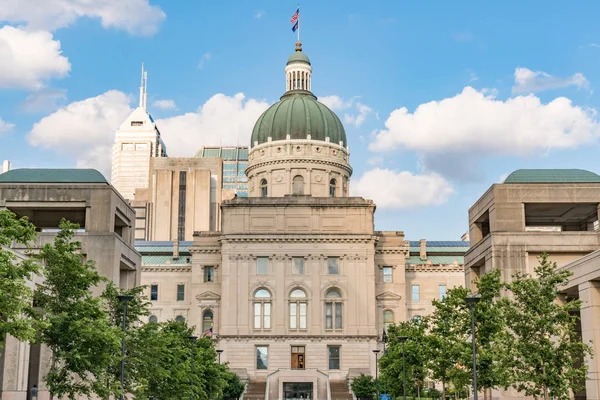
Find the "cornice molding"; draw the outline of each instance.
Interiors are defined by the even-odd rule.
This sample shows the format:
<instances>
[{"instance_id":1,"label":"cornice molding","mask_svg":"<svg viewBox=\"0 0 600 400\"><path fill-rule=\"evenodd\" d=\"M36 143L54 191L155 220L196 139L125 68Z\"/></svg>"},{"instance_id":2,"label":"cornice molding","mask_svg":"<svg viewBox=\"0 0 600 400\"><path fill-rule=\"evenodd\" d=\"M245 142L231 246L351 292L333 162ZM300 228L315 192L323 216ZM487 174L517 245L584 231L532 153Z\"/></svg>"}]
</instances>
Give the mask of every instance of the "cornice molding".
<instances>
[{"instance_id":1,"label":"cornice molding","mask_svg":"<svg viewBox=\"0 0 600 400\"><path fill-rule=\"evenodd\" d=\"M335 340L344 340L350 342L369 342L378 339L379 335L363 335L359 336L355 335L346 335L338 333L333 333L331 334L316 335L280 334L272 334L274 335L262 334L236 335L215 335L217 340L221 339L239 342L254 340L252 341L259 340L282 342L293 340L316 342Z\"/></svg>"},{"instance_id":2,"label":"cornice molding","mask_svg":"<svg viewBox=\"0 0 600 400\"><path fill-rule=\"evenodd\" d=\"M193 267L189 266L174 267L166 266L161 266L151 267L145 266L140 270L143 272L191 272Z\"/></svg>"},{"instance_id":3,"label":"cornice molding","mask_svg":"<svg viewBox=\"0 0 600 400\"><path fill-rule=\"evenodd\" d=\"M405 267L405 272L465 272L464 265L432 265L434 264L428 265L411 265L407 264Z\"/></svg>"},{"instance_id":4,"label":"cornice molding","mask_svg":"<svg viewBox=\"0 0 600 400\"><path fill-rule=\"evenodd\" d=\"M267 161L254 160L250 161L245 171L247 176L249 177L250 173L258 168L262 168L272 166L283 165L292 163L303 164L309 164L313 165L315 164L334 167L345 170L351 177L353 170L348 163L344 164L339 162L310 158L310 155L307 155L303 158L294 158L276 159L272 156L275 159Z\"/></svg>"}]
</instances>

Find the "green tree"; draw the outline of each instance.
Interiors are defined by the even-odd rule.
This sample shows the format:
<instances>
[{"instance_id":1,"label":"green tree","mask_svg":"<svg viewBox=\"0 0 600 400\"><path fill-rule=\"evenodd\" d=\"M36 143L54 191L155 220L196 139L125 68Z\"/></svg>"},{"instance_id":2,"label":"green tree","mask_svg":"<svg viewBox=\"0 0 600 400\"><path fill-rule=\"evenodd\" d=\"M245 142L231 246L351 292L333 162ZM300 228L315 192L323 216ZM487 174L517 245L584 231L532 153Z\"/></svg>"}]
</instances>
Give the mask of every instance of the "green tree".
<instances>
[{"instance_id":1,"label":"green tree","mask_svg":"<svg viewBox=\"0 0 600 400\"><path fill-rule=\"evenodd\" d=\"M470 313L464 300L470 292L461 286L448 290L446 297L441 301L434 300L433 304L435 308L430 317L429 355L430 359L429 367L431 371L432 378L442 383L442 397L445 398L448 383L461 380L460 372L465 370L465 366L469 363L471 352L468 329L470 328Z\"/></svg>"},{"instance_id":2,"label":"green tree","mask_svg":"<svg viewBox=\"0 0 600 400\"><path fill-rule=\"evenodd\" d=\"M421 391L429 374L428 364L430 352L428 331L428 318L423 318L418 321L413 319L407 322L401 322L400 324L390 326L388 330L388 341L387 352L380 360L379 365L381 369L381 380L387 392L395 396L401 396L403 393L403 363L402 343L398 337L408 337L404 347L404 356L407 385L407 393L414 392L409 388L414 388L419 399Z\"/></svg>"},{"instance_id":3,"label":"green tree","mask_svg":"<svg viewBox=\"0 0 600 400\"><path fill-rule=\"evenodd\" d=\"M483 276L475 283L477 294L480 299L475 308L476 330L477 364L478 387L484 391L484 399L491 398L491 390L495 388L509 388L512 378L510 372L501 361L509 349L513 339L507 329L506 307L508 298L502 296L502 291L506 289L506 285L501 282L501 269L494 269ZM472 377L472 368L469 369Z\"/></svg>"},{"instance_id":4,"label":"green tree","mask_svg":"<svg viewBox=\"0 0 600 400\"><path fill-rule=\"evenodd\" d=\"M129 289L124 289L118 288L113 282L109 282L101 295L106 303L109 319L114 326L118 327L121 337L125 337L127 353L126 352L124 390L132 393L142 377L145 366L142 358L136 357L136 341L139 337L139 331L143 325L143 319L149 315L149 308L151 304L144 296L145 286L140 286ZM110 367L106 382L107 391L111 388L120 387L120 363L121 351L119 347L114 355L118 363ZM123 304L118 298L119 295L128 295L134 298L127 303L126 332L122 332L123 313L124 309ZM113 394L117 395L121 392Z\"/></svg>"},{"instance_id":5,"label":"green tree","mask_svg":"<svg viewBox=\"0 0 600 400\"><path fill-rule=\"evenodd\" d=\"M508 286L513 295L507 307L507 319L510 332L514 337L512 347L505 360L506 366L515 373L514 387L529 396L546 399L552 397L561 400L570 398L570 391L576 392L583 386L587 372L586 362L581 362L585 357L591 355L591 347L581 341L577 334L576 327L581 301L567 298L564 302L555 301L560 289L566 285L571 274L568 270L558 270L556 263L549 260L545 252L539 258L539 264L534 270L536 276L520 273L515 274L512 281Z\"/></svg>"},{"instance_id":6,"label":"green tree","mask_svg":"<svg viewBox=\"0 0 600 400\"><path fill-rule=\"evenodd\" d=\"M183 322L170 321L165 323L149 323L141 327L137 332L137 336L132 343L132 348L127 359L135 358L140 367L137 384L132 390L136 397L146 398L151 397L163 400L178 399L190 396L190 378L192 377L194 390L193 399L207 400L216 397L217 393L221 393L226 384L225 375L227 367L216 362L217 355L212 340L206 337L199 338L196 342L190 341L189 337L194 331ZM192 353L194 357L194 374L192 375Z\"/></svg>"},{"instance_id":7,"label":"green tree","mask_svg":"<svg viewBox=\"0 0 600 400\"><path fill-rule=\"evenodd\" d=\"M375 397L376 389L376 384L373 376L361 374L360 376L354 378L351 383L351 388L355 396L359 399L372 399Z\"/></svg>"},{"instance_id":8,"label":"green tree","mask_svg":"<svg viewBox=\"0 0 600 400\"><path fill-rule=\"evenodd\" d=\"M223 390L223 395L224 399L238 399L243 393L245 389L245 385L241 382L237 374L227 370L224 374L224 379L226 384Z\"/></svg>"},{"instance_id":9,"label":"green tree","mask_svg":"<svg viewBox=\"0 0 600 400\"><path fill-rule=\"evenodd\" d=\"M118 362L117 354L120 347L120 331L111 321L103 299L92 295L92 289L105 281L97 272L93 260L85 261L80 251L81 244L74 240L75 231L79 226L63 219L60 223L60 230L52 244L48 243L43 246L39 255L45 266L45 282L38 286L34 295L39 309L39 318L46 324L40 331L40 341L48 347L52 352L49 370L44 378L52 397L75 399L79 395L89 396L93 394L105 398L116 390L106 387L107 375L110 368Z\"/></svg>"},{"instance_id":10,"label":"green tree","mask_svg":"<svg viewBox=\"0 0 600 400\"><path fill-rule=\"evenodd\" d=\"M40 273L40 267L36 260L29 258L20 261L14 253L4 248L9 246L14 242L27 246L35 236L35 227L25 218L18 219L15 214L8 210L0 210L0 350L4 345L6 334L11 335L22 341L33 340L38 327L35 319L31 319L31 307L33 295L33 291L28 284L32 279L34 275Z\"/></svg>"}]
</instances>

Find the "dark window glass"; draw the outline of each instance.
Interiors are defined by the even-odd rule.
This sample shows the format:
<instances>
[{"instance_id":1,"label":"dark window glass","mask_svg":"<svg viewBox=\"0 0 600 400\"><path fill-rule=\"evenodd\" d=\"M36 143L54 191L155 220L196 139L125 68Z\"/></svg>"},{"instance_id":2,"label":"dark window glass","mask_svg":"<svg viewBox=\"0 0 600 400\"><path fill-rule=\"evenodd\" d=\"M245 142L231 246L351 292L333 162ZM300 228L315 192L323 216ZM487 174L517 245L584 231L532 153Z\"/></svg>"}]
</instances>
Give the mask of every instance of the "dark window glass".
<instances>
[{"instance_id":1,"label":"dark window glass","mask_svg":"<svg viewBox=\"0 0 600 400\"><path fill-rule=\"evenodd\" d=\"M214 267L212 266L205 266L204 269L204 282L214 282Z\"/></svg>"},{"instance_id":2,"label":"dark window glass","mask_svg":"<svg viewBox=\"0 0 600 400\"><path fill-rule=\"evenodd\" d=\"M268 195L267 179L262 179L260 182L261 197L267 197Z\"/></svg>"},{"instance_id":3,"label":"dark window glass","mask_svg":"<svg viewBox=\"0 0 600 400\"><path fill-rule=\"evenodd\" d=\"M150 300L153 301L157 301L158 299L158 285L156 284L152 284L151 287Z\"/></svg>"},{"instance_id":4,"label":"dark window glass","mask_svg":"<svg viewBox=\"0 0 600 400\"><path fill-rule=\"evenodd\" d=\"M340 368L340 346L328 346L329 365L329 369L332 370L339 370Z\"/></svg>"},{"instance_id":5,"label":"dark window glass","mask_svg":"<svg viewBox=\"0 0 600 400\"><path fill-rule=\"evenodd\" d=\"M177 301L183 301L185 298L185 285L181 284L178 284L177 287Z\"/></svg>"},{"instance_id":6,"label":"dark window glass","mask_svg":"<svg viewBox=\"0 0 600 400\"><path fill-rule=\"evenodd\" d=\"M185 241L185 220L186 198L186 187L187 175L186 171L180 171L179 176L179 194L178 217L178 241Z\"/></svg>"},{"instance_id":7,"label":"dark window glass","mask_svg":"<svg viewBox=\"0 0 600 400\"><path fill-rule=\"evenodd\" d=\"M256 349L256 369L265 370L268 368L268 347L266 346L257 346Z\"/></svg>"},{"instance_id":8,"label":"dark window glass","mask_svg":"<svg viewBox=\"0 0 600 400\"><path fill-rule=\"evenodd\" d=\"M337 257L328 257L328 274L333 275L338 275L339 273L339 258Z\"/></svg>"}]
</instances>

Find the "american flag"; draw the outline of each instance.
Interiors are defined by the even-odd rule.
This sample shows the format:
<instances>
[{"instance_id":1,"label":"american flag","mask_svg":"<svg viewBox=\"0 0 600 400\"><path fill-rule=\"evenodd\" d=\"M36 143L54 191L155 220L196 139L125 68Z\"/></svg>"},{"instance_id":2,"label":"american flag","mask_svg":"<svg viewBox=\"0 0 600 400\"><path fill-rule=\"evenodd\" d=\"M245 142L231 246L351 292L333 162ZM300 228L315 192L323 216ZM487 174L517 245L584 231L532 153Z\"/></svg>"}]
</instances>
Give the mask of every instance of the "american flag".
<instances>
[{"instance_id":1,"label":"american flag","mask_svg":"<svg viewBox=\"0 0 600 400\"><path fill-rule=\"evenodd\" d=\"M292 29L294 33L298 28L299 12L299 7L292 17L290 22L293 24L293 25Z\"/></svg>"},{"instance_id":2,"label":"american flag","mask_svg":"<svg viewBox=\"0 0 600 400\"><path fill-rule=\"evenodd\" d=\"M212 337L213 328L212 327L208 329L202 334L207 337Z\"/></svg>"}]
</instances>

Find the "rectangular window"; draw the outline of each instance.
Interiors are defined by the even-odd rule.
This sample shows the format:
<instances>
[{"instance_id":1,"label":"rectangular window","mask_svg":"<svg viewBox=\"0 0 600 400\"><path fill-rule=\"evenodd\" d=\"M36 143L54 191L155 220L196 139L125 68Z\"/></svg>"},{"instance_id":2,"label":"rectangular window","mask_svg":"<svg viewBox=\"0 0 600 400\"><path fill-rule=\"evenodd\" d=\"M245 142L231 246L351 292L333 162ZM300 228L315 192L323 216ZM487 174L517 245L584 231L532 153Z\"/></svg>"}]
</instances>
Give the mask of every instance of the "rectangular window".
<instances>
[{"instance_id":1,"label":"rectangular window","mask_svg":"<svg viewBox=\"0 0 600 400\"><path fill-rule=\"evenodd\" d=\"M393 271L392 267L386 266L384 266L383 269L383 282L386 283L392 283L393 281L393 276L392 271Z\"/></svg>"},{"instance_id":2,"label":"rectangular window","mask_svg":"<svg viewBox=\"0 0 600 400\"><path fill-rule=\"evenodd\" d=\"M134 150L134 144L132 143L123 143L122 146L122 150L128 151L130 150Z\"/></svg>"},{"instance_id":3,"label":"rectangular window","mask_svg":"<svg viewBox=\"0 0 600 400\"><path fill-rule=\"evenodd\" d=\"M300 315L299 316L299 325L300 329L307 329L307 304L305 303L300 303L299 306Z\"/></svg>"},{"instance_id":4,"label":"rectangular window","mask_svg":"<svg viewBox=\"0 0 600 400\"><path fill-rule=\"evenodd\" d=\"M412 285L412 301L420 301L420 289L419 285Z\"/></svg>"},{"instance_id":5,"label":"rectangular window","mask_svg":"<svg viewBox=\"0 0 600 400\"><path fill-rule=\"evenodd\" d=\"M185 297L185 285L183 284L178 284L177 287L177 301L184 301Z\"/></svg>"},{"instance_id":6,"label":"rectangular window","mask_svg":"<svg viewBox=\"0 0 600 400\"><path fill-rule=\"evenodd\" d=\"M143 121L131 121L131 126L143 126Z\"/></svg>"},{"instance_id":7,"label":"rectangular window","mask_svg":"<svg viewBox=\"0 0 600 400\"><path fill-rule=\"evenodd\" d=\"M256 346L256 369L260 370L264 370L268 369L268 346Z\"/></svg>"},{"instance_id":8,"label":"rectangular window","mask_svg":"<svg viewBox=\"0 0 600 400\"><path fill-rule=\"evenodd\" d=\"M260 329L261 327L262 313L262 304L260 303L255 303L254 306L254 328L256 329Z\"/></svg>"},{"instance_id":9,"label":"rectangular window","mask_svg":"<svg viewBox=\"0 0 600 400\"><path fill-rule=\"evenodd\" d=\"M178 237L179 241L185 241L185 223L186 201L186 185L187 175L186 171L180 171L179 176L179 193L178 216Z\"/></svg>"},{"instance_id":10,"label":"rectangular window","mask_svg":"<svg viewBox=\"0 0 600 400\"><path fill-rule=\"evenodd\" d=\"M329 370L339 370L340 368L340 346L328 346Z\"/></svg>"},{"instance_id":11,"label":"rectangular window","mask_svg":"<svg viewBox=\"0 0 600 400\"><path fill-rule=\"evenodd\" d=\"M440 301L445 299L446 295L447 290L446 285L440 285L439 288L439 297Z\"/></svg>"},{"instance_id":12,"label":"rectangular window","mask_svg":"<svg viewBox=\"0 0 600 400\"><path fill-rule=\"evenodd\" d=\"M146 143L136 143L135 146L135 150L137 151L146 150L148 148L148 144Z\"/></svg>"},{"instance_id":13,"label":"rectangular window","mask_svg":"<svg viewBox=\"0 0 600 400\"><path fill-rule=\"evenodd\" d=\"M342 329L342 304L340 303L335 303L335 329Z\"/></svg>"},{"instance_id":14,"label":"rectangular window","mask_svg":"<svg viewBox=\"0 0 600 400\"><path fill-rule=\"evenodd\" d=\"M294 257L293 259L292 272L293 275L303 275L304 273L304 258L300 257Z\"/></svg>"},{"instance_id":15,"label":"rectangular window","mask_svg":"<svg viewBox=\"0 0 600 400\"><path fill-rule=\"evenodd\" d=\"M153 301L157 301L158 299L158 286L157 284L153 284L151 285L150 296L150 300Z\"/></svg>"},{"instance_id":16,"label":"rectangular window","mask_svg":"<svg viewBox=\"0 0 600 400\"><path fill-rule=\"evenodd\" d=\"M215 277L214 276L214 267L212 266L205 266L204 269L204 282L214 282Z\"/></svg>"},{"instance_id":17,"label":"rectangular window","mask_svg":"<svg viewBox=\"0 0 600 400\"><path fill-rule=\"evenodd\" d=\"M290 306L290 328L292 329L296 329L297 327L297 303L291 303Z\"/></svg>"},{"instance_id":18,"label":"rectangular window","mask_svg":"<svg viewBox=\"0 0 600 400\"><path fill-rule=\"evenodd\" d=\"M256 270L256 274L259 275L268 275L269 273L269 261L268 257L258 257L257 259Z\"/></svg>"},{"instance_id":19,"label":"rectangular window","mask_svg":"<svg viewBox=\"0 0 600 400\"><path fill-rule=\"evenodd\" d=\"M332 302L325 304L326 329L342 329L342 303Z\"/></svg>"},{"instance_id":20,"label":"rectangular window","mask_svg":"<svg viewBox=\"0 0 600 400\"><path fill-rule=\"evenodd\" d=\"M263 310L264 314L263 319L263 328L265 329L269 329L271 328L270 324L271 318L271 304L269 303L263 303Z\"/></svg>"},{"instance_id":21,"label":"rectangular window","mask_svg":"<svg viewBox=\"0 0 600 400\"><path fill-rule=\"evenodd\" d=\"M337 257L328 257L328 274L333 275L339 275L339 258Z\"/></svg>"}]
</instances>

